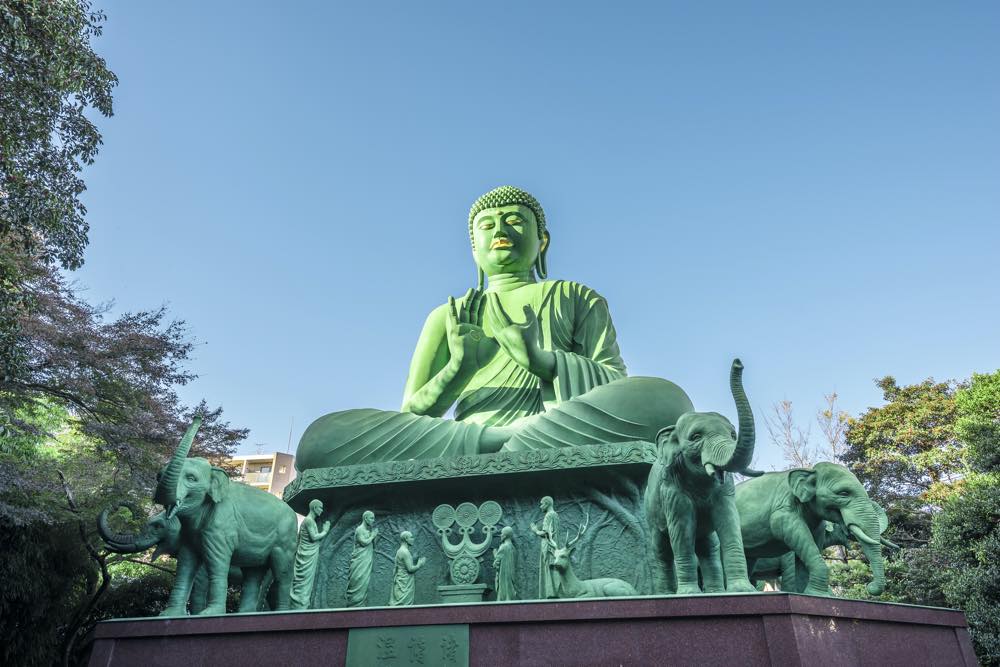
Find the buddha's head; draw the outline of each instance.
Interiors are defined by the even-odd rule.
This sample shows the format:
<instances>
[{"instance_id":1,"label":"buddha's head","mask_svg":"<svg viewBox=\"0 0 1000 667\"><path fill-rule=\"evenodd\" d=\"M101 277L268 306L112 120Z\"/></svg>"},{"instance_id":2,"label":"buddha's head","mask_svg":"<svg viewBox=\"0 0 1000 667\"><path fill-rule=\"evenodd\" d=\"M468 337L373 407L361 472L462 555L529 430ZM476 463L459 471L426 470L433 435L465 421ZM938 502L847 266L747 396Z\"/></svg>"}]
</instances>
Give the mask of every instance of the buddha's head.
<instances>
[{"instance_id":1,"label":"buddha's head","mask_svg":"<svg viewBox=\"0 0 1000 667\"><path fill-rule=\"evenodd\" d=\"M491 276L504 273L534 272L539 278L546 278L545 256L550 238L546 228L544 211L539 203L531 194L512 186L501 186L488 192L477 199L470 210L469 227L473 255L481 275Z\"/></svg>"},{"instance_id":2,"label":"buddha's head","mask_svg":"<svg viewBox=\"0 0 1000 667\"><path fill-rule=\"evenodd\" d=\"M513 533L513 529L509 526L505 526L501 532L501 540L507 540L512 539Z\"/></svg>"},{"instance_id":3,"label":"buddha's head","mask_svg":"<svg viewBox=\"0 0 1000 667\"><path fill-rule=\"evenodd\" d=\"M370 527L374 524L375 516L372 511L368 510L363 513L363 520L366 526Z\"/></svg>"},{"instance_id":4,"label":"buddha's head","mask_svg":"<svg viewBox=\"0 0 1000 667\"><path fill-rule=\"evenodd\" d=\"M409 531L402 531L400 535L401 542L407 545L412 546L414 543L414 539L412 533Z\"/></svg>"}]
</instances>

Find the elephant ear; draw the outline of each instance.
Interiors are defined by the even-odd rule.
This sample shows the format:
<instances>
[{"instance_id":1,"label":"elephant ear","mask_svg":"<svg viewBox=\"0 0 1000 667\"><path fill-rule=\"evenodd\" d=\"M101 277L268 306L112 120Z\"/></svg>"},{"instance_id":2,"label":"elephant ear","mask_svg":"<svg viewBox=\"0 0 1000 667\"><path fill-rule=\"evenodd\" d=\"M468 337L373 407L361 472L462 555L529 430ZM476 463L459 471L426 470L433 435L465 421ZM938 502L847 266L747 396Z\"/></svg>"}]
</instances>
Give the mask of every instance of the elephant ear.
<instances>
[{"instance_id":1,"label":"elephant ear","mask_svg":"<svg viewBox=\"0 0 1000 667\"><path fill-rule=\"evenodd\" d=\"M816 474L814 470L798 469L794 469L788 472L788 481L792 494L802 503L808 503L815 497L816 491Z\"/></svg>"},{"instance_id":2,"label":"elephant ear","mask_svg":"<svg viewBox=\"0 0 1000 667\"><path fill-rule=\"evenodd\" d=\"M230 483L230 479L226 472L220 468L213 467L211 471L211 481L208 495L214 503L218 503L228 497Z\"/></svg>"},{"instance_id":3,"label":"elephant ear","mask_svg":"<svg viewBox=\"0 0 1000 667\"><path fill-rule=\"evenodd\" d=\"M669 425L659 430L656 436L655 440L658 452L662 453L665 448L672 440L676 441L676 425Z\"/></svg>"},{"instance_id":4,"label":"elephant ear","mask_svg":"<svg viewBox=\"0 0 1000 667\"><path fill-rule=\"evenodd\" d=\"M889 520L884 508L874 501L870 501L878 518L879 530L880 534L885 532L889 524Z\"/></svg>"}]
</instances>

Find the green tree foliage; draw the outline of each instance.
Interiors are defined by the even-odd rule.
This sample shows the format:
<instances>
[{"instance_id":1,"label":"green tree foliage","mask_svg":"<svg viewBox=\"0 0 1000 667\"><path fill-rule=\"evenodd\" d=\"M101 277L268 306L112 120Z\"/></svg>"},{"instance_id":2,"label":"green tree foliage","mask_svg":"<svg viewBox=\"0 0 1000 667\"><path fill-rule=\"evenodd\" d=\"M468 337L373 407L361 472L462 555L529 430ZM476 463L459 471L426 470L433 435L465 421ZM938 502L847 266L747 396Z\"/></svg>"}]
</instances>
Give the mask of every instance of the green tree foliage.
<instances>
[{"instance_id":1,"label":"green tree foliage","mask_svg":"<svg viewBox=\"0 0 1000 667\"><path fill-rule=\"evenodd\" d=\"M79 197L85 188L79 172L94 159L102 138L87 113L91 109L109 117L112 113L112 90L118 80L92 48L89 41L100 34L104 15L93 10L90 0L1 0L0 5L0 361L7 371L25 361L17 356L17 328L19 313L31 306L30 294L22 289L24 274L23 257L30 257L45 266L80 267L87 240L86 210Z\"/></svg>"},{"instance_id":2,"label":"green tree foliage","mask_svg":"<svg viewBox=\"0 0 1000 667\"><path fill-rule=\"evenodd\" d=\"M982 471L1000 471L1000 372L989 374L974 374L968 387L958 391L955 398L959 415L956 422L956 432L959 438L968 445L968 458L971 466Z\"/></svg>"},{"instance_id":3,"label":"green tree foliage","mask_svg":"<svg viewBox=\"0 0 1000 667\"><path fill-rule=\"evenodd\" d=\"M966 612L977 653L983 664L1000 665L1000 477L998 451L1000 440L1000 371L990 374L977 374L967 383L940 383L928 380L915 385L900 387L891 376L878 381L887 402L850 421L846 436L848 449L844 459L868 487L869 493L887 508L890 519L889 538L907 547L887 564L888 587L881 599L961 608ZM834 567L831 579L850 596L865 597L858 585L863 573L850 564Z\"/></svg>"},{"instance_id":4,"label":"green tree foliage","mask_svg":"<svg viewBox=\"0 0 1000 667\"><path fill-rule=\"evenodd\" d=\"M845 436L847 447L842 459L865 485L871 497L887 509L891 522L889 539L904 546L922 546L930 537L930 509L950 493L952 485L968 471L965 462L966 446L957 436L955 429L957 411L955 395L960 386L952 382L939 382L929 379L915 385L899 386L893 377L887 376L877 381L886 402L883 406L871 408L858 418L850 420Z\"/></svg>"},{"instance_id":5,"label":"green tree foliage","mask_svg":"<svg viewBox=\"0 0 1000 667\"><path fill-rule=\"evenodd\" d=\"M959 492L945 502L941 512L934 517L933 534L930 550L938 554L948 574L942 586L947 601L952 605L963 609L967 616L978 655L984 664L1000 664L1000 476L992 473L971 478Z\"/></svg>"}]
</instances>

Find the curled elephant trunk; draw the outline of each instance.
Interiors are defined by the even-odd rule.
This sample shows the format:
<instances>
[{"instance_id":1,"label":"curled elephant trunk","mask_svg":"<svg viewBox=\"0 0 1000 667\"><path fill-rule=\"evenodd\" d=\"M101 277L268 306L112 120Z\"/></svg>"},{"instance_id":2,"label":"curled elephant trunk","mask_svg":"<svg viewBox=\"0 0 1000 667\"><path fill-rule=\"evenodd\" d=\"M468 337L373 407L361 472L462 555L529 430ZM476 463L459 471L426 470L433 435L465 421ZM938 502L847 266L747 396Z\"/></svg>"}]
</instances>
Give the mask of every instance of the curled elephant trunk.
<instances>
[{"instance_id":1,"label":"curled elephant trunk","mask_svg":"<svg viewBox=\"0 0 1000 667\"><path fill-rule=\"evenodd\" d=\"M757 476L761 473L748 469L754 453L755 435L755 430L753 414L742 384L743 364L739 359L735 359L732 364L730 382L731 391L736 405L738 416L738 434L735 449L729 463L724 466L725 470L751 476Z\"/></svg>"},{"instance_id":2,"label":"curled elephant trunk","mask_svg":"<svg viewBox=\"0 0 1000 667\"><path fill-rule=\"evenodd\" d=\"M186 431L170 461L160 474L154 499L158 503L169 509L177 503L176 492L184 460L187 456L196 434L202 422L201 415L195 417L191 425Z\"/></svg>"},{"instance_id":3,"label":"curled elephant trunk","mask_svg":"<svg viewBox=\"0 0 1000 667\"><path fill-rule=\"evenodd\" d=\"M108 517L112 510L117 510L121 505L105 509L97 517L97 525L98 531L109 550L118 553L136 553L144 551L156 545L158 541L158 537L145 531L135 534L117 533L112 530L108 522Z\"/></svg>"}]
</instances>

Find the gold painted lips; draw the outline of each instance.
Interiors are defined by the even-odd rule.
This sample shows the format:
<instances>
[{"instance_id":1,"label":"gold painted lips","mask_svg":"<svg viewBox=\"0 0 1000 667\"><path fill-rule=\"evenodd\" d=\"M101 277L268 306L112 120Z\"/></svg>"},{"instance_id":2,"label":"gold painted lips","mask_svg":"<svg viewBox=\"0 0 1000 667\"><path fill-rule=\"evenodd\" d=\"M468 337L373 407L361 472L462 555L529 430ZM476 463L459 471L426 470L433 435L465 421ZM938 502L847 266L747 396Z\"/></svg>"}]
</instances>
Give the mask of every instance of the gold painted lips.
<instances>
[{"instance_id":1,"label":"gold painted lips","mask_svg":"<svg viewBox=\"0 0 1000 667\"><path fill-rule=\"evenodd\" d=\"M490 249L507 248L513 247L513 243L509 239L503 238L498 238L493 240L490 246Z\"/></svg>"}]
</instances>

